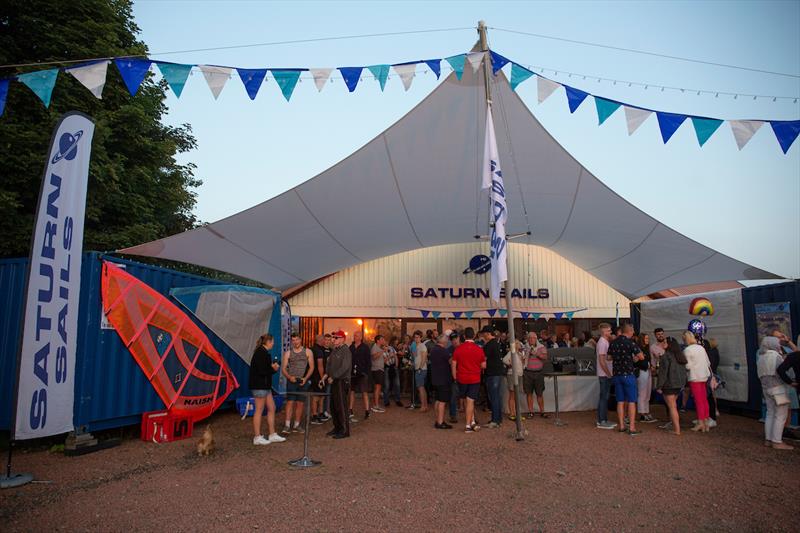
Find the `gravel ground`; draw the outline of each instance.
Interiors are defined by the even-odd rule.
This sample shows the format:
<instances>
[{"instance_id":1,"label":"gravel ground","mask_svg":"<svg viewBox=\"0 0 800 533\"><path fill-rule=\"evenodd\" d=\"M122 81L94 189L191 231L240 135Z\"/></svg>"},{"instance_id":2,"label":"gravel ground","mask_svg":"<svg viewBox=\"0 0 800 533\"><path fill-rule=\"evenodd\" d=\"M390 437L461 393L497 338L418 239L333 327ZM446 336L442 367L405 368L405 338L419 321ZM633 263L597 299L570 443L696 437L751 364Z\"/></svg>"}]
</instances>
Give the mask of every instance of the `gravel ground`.
<instances>
[{"instance_id":1,"label":"gravel ground","mask_svg":"<svg viewBox=\"0 0 800 533\"><path fill-rule=\"evenodd\" d=\"M78 458L45 451L22 451L14 457L14 470L34 473L37 480L49 481L0 492L0 529L6 531L78 530L99 531L210 531L219 529L285 531L420 531L451 530L544 531L583 530L738 531L797 531L796 503L792 503L799 490L800 450L778 451L763 447L763 426L754 420L726 415L710 434L672 435L643 423L644 434L636 437L594 429L594 413L569 413L562 415L568 426L559 428L540 418L524 423L530 435L520 443L512 438L513 423L506 421L502 428L466 435L460 423L452 430L433 430L433 416L394 407L354 425L351 438L337 441L324 437L331 424L311 427L310 456L324 463L319 468L294 470L286 462L302 455L302 435L292 435L286 443L257 447L251 445L251 424L229 411L211 417L217 444L216 454L202 459L194 454L197 438L159 445L128 438L120 446Z\"/></svg>"}]
</instances>

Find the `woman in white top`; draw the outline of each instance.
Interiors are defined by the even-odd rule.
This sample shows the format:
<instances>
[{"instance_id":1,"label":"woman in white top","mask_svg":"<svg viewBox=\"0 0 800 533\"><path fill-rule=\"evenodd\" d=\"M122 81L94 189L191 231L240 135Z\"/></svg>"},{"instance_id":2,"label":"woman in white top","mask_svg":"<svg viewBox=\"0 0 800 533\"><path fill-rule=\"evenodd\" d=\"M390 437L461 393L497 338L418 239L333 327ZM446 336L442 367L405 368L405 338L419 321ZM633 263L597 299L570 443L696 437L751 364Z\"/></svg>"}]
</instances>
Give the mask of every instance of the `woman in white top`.
<instances>
[{"instance_id":1,"label":"woman in white top","mask_svg":"<svg viewBox=\"0 0 800 533\"><path fill-rule=\"evenodd\" d=\"M686 347L683 352L687 360L686 367L689 385L695 404L697 415L697 424L693 427L692 431L708 432L710 414L706 391L706 384L711 376L710 361L706 352L702 345L698 344L693 332L686 331L683 336Z\"/></svg>"},{"instance_id":2,"label":"woman in white top","mask_svg":"<svg viewBox=\"0 0 800 533\"><path fill-rule=\"evenodd\" d=\"M781 350L780 341L777 337L767 336L762 340L757 358L757 372L762 386L762 390L766 405L765 428L765 445L782 450L790 450L794 447L782 442L783 429L789 413L790 401L783 383L777 373L777 368L783 360L780 350Z\"/></svg>"}]
</instances>

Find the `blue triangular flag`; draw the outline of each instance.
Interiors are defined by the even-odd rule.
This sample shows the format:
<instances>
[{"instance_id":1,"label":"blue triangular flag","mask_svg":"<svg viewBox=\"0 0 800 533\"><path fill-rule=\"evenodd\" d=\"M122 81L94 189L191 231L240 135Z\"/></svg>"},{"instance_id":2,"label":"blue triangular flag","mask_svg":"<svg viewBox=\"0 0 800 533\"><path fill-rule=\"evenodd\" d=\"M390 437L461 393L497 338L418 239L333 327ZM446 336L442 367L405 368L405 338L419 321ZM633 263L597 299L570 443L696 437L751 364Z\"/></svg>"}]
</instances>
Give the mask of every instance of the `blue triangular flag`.
<instances>
[{"instance_id":1,"label":"blue triangular flag","mask_svg":"<svg viewBox=\"0 0 800 533\"><path fill-rule=\"evenodd\" d=\"M421 314L423 318L427 318L430 313L430 311L426 310L420 310Z\"/></svg>"},{"instance_id":2,"label":"blue triangular flag","mask_svg":"<svg viewBox=\"0 0 800 533\"><path fill-rule=\"evenodd\" d=\"M557 312L553 314L556 319L561 319L564 313L562 312Z\"/></svg>"},{"instance_id":3,"label":"blue triangular flag","mask_svg":"<svg viewBox=\"0 0 800 533\"><path fill-rule=\"evenodd\" d=\"M0 79L0 116L2 116L4 112L5 105L7 97L10 80L8 79Z\"/></svg>"},{"instance_id":4,"label":"blue triangular flag","mask_svg":"<svg viewBox=\"0 0 800 533\"><path fill-rule=\"evenodd\" d=\"M496 75L498 71L504 67L508 62L509 64L509 59L505 58L505 57L490 50L490 56L491 58L493 75Z\"/></svg>"},{"instance_id":5,"label":"blue triangular flag","mask_svg":"<svg viewBox=\"0 0 800 533\"><path fill-rule=\"evenodd\" d=\"M466 56L465 54L458 54L460 55L451 56L444 59L448 62L455 72L458 80L461 80L464 68Z\"/></svg>"},{"instance_id":6,"label":"blue triangular flag","mask_svg":"<svg viewBox=\"0 0 800 533\"><path fill-rule=\"evenodd\" d=\"M511 76L511 81L510 83L512 90L515 90L517 86L531 77L535 74L531 71L515 63L512 63Z\"/></svg>"},{"instance_id":7,"label":"blue triangular flag","mask_svg":"<svg viewBox=\"0 0 800 533\"><path fill-rule=\"evenodd\" d=\"M723 122L722 120L709 118L695 117L691 117L699 144L702 147L706 141L710 138Z\"/></svg>"},{"instance_id":8,"label":"blue triangular flag","mask_svg":"<svg viewBox=\"0 0 800 533\"><path fill-rule=\"evenodd\" d=\"M441 314L441 312L439 311L434 311L433 310L432 315L434 318L439 318L439 317Z\"/></svg>"},{"instance_id":9,"label":"blue triangular flag","mask_svg":"<svg viewBox=\"0 0 800 533\"><path fill-rule=\"evenodd\" d=\"M500 308L499 313L501 317L506 317L507 315L507 310L505 309L501 309Z\"/></svg>"},{"instance_id":10,"label":"blue triangular flag","mask_svg":"<svg viewBox=\"0 0 800 533\"><path fill-rule=\"evenodd\" d=\"M379 65L373 65L367 67L373 75L378 80L380 85L381 91L383 91L387 80L390 68L390 65L386 64Z\"/></svg>"},{"instance_id":11,"label":"blue triangular flag","mask_svg":"<svg viewBox=\"0 0 800 533\"><path fill-rule=\"evenodd\" d=\"M438 79L440 78L441 70L440 63L442 59L431 59L429 60L425 60L426 65L432 70Z\"/></svg>"},{"instance_id":12,"label":"blue triangular flag","mask_svg":"<svg viewBox=\"0 0 800 533\"><path fill-rule=\"evenodd\" d=\"M452 314L453 314L453 318L455 318L457 319L461 317L462 313L463 312L457 311L453 311Z\"/></svg>"},{"instance_id":13,"label":"blue triangular flag","mask_svg":"<svg viewBox=\"0 0 800 533\"><path fill-rule=\"evenodd\" d=\"M242 81L247 93L251 100L254 100L267 73L267 69L245 69L237 68L237 71Z\"/></svg>"},{"instance_id":14,"label":"blue triangular flag","mask_svg":"<svg viewBox=\"0 0 800 533\"><path fill-rule=\"evenodd\" d=\"M541 316L541 314L539 313L531 313L531 316L534 320L538 320Z\"/></svg>"},{"instance_id":15,"label":"blue triangular flag","mask_svg":"<svg viewBox=\"0 0 800 533\"><path fill-rule=\"evenodd\" d=\"M337 69L341 72L341 73L349 92L353 92L355 90L360 78L363 67L341 67Z\"/></svg>"},{"instance_id":16,"label":"blue triangular flag","mask_svg":"<svg viewBox=\"0 0 800 533\"><path fill-rule=\"evenodd\" d=\"M286 100L289 101L299 79L301 72L300 70L276 69L271 70L273 77L279 86Z\"/></svg>"},{"instance_id":17,"label":"blue triangular flag","mask_svg":"<svg viewBox=\"0 0 800 533\"><path fill-rule=\"evenodd\" d=\"M181 94L193 65L170 63L155 62L158 66L160 71L170 87L178 98Z\"/></svg>"},{"instance_id":18,"label":"blue triangular flag","mask_svg":"<svg viewBox=\"0 0 800 533\"><path fill-rule=\"evenodd\" d=\"M797 137L800 132L800 121L770 121L770 124L784 154L786 154Z\"/></svg>"},{"instance_id":19,"label":"blue triangular flag","mask_svg":"<svg viewBox=\"0 0 800 533\"><path fill-rule=\"evenodd\" d=\"M566 85L564 85L566 92L570 113L574 113L585 99L588 95L588 93Z\"/></svg>"},{"instance_id":20,"label":"blue triangular flag","mask_svg":"<svg viewBox=\"0 0 800 533\"><path fill-rule=\"evenodd\" d=\"M656 113L663 141L665 145L688 116L683 115L656 111Z\"/></svg>"},{"instance_id":21,"label":"blue triangular flag","mask_svg":"<svg viewBox=\"0 0 800 533\"><path fill-rule=\"evenodd\" d=\"M40 100L44 103L45 107L49 107L52 92L55 85L59 69L56 68L22 74L17 76L17 80L29 87Z\"/></svg>"},{"instance_id":22,"label":"blue triangular flag","mask_svg":"<svg viewBox=\"0 0 800 533\"><path fill-rule=\"evenodd\" d=\"M474 311L465 311L464 314L466 318L471 319L473 316Z\"/></svg>"},{"instance_id":23,"label":"blue triangular flag","mask_svg":"<svg viewBox=\"0 0 800 533\"><path fill-rule=\"evenodd\" d=\"M138 89L149 71L152 62L148 59L124 58L114 60L118 70L123 80L131 95L133 96L137 93Z\"/></svg>"},{"instance_id":24,"label":"blue triangular flag","mask_svg":"<svg viewBox=\"0 0 800 533\"><path fill-rule=\"evenodd\" d=\"M488 309L487 312L488 313L490 317L494 317L497 311L497 309Z\"/></svg>"},{"instance_id":25,"label":"blue triangular flag","mask_svg":"<svg viewBox=\"0 0 800 533\"><path fill-rule=\"evenodd\" d=\"M520 314L523 319L527 319L528 318L530 313L526 312L520 312Z\"/></svg>"},{"instance_id":26,"label":"blue triangular flag","mask_svg":"<svg viewBox=\"0 0 800 533\"><path fill-rule=\"evenodd\" d=\"M620 103L595 96L595 100L599 123L601 126L605 121L608 118L620 107Z\"/></svg>"}]
</instances>

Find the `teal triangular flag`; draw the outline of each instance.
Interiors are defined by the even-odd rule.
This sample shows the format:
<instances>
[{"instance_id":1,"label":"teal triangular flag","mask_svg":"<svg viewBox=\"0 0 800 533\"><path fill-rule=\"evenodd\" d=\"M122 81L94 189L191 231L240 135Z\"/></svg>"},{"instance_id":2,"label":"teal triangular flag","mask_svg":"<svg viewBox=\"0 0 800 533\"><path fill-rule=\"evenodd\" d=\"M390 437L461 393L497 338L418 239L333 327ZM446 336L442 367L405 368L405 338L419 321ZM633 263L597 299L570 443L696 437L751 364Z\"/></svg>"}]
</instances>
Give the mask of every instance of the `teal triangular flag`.
<instances>
[{"instance_id":1,"label":"teal triangular flag","mask_svg":"<svg viewBox=\"0 0 800 533\"><path fill-rule=\"evenodd\" d=\"M505 309L501 309L500 308L499 313L501 317L506 317L507 315L507 310Z\"/></svg>"},{"instance_id":2,"label":"teal triangular flag","mask_svg":"<svg viewBox=\"0 0 800 533\"><path fill-rule=\"evenodd\" d=\"M617 102L594 96L598 115L599 125L602 125L606 119L610 117L620 106L621 104Z\"/></svg>"},{"instance_id":3,"label":"teal triangular flag","mask_svg":"<svg viewBox=\"0 0 800 533\"><path fill-rule=\"evenodd\" d=\"M474 311L465 311L464 314L466 318L471 319L473 316Z\"/></svg>"},{"instance_id":4,"label":"teal triangular flag","mask_svg":"<svg viewBox=\"0 0 800 533\"><path fill-rule=\"evenodd\" d=\"M533 72L515 63L512 63L511 75L511 79L510 83L512 90L515 90L517 86L528 79L534 75Z\"/></svg>"},{"instance_id":5,"label":"teal triangular flag","mask_svg":"<svg viewBox=\"0 0 800 533\"><path fill-rule=\"evenodd\" d=\"M276 70L271 70L273 77L279 86L286 100L289 101L299 79L301 72L300 70Z\"/></svg>"},{"instance_id":6,"label":"teal triangular flag","mask_svg":"<svg viewBox=\"0 0 800 533\"><path fill-rule=\"evenodd\" d=\"M699 144L702 147L705 143L720 126L723 122L722 120L707 118L695 117L691 117Z\"/></svg>"},{"instance_id":7,"label":"teal triangular flag","mask_svg":"<svg viewBox=\"0 0 800 533\"><path fill-rule=\"evenodd\" d=\"M373 65L367 67L373 75L380 83L381 91L383 91L387 80L390 68L390 65L386 64L380 65Z\"/></svg>"},{"instance_id":8,"label":"teal triangular flag","mask_svg":"<svg viewBox=\"0 0 800 533\"><path fill-rule=\"evenodd\" d=\"M44 103L45 107L49 107L50 102L53 89L55 85L59 70L58 68L32 72L18 75L17 80L30 88L40 99Z\"/></svg>"},{"instance_id":9,"label":"teal triangular flag","mask_svg":"<svg viewBox=\"0 0 800 533\"><path fill-rule=\"evenodd\" d=\"M193 65L170 63L155 62L158 66L160 71L170 87L177 97L180 97L185 84Z\"/></svg>"},{"instance_id":10,"label":"teal triangular flag","mask_svg":"<svg viewBox=\"0 0 800 533\"><path fill-rule=\"evenodd\" d=\"M431 313L434 318L439 318L439 317L441 314L441 312L439 311L434 311Z\"/></svg>"},{"instance_id":11,"label":"teal triangular flag","mask_svg":"<svg viewBox=\"0 0 800 533\"><path fill-rule=\"evenodd\" d=\"M466 56L465 54L460 54L458 55L452 56L445 58L455 72L458 80L461 80L464 68Z\"/></svg>"},{"instance_id":12,"label":"teal triangular flag","mask_svg":"<svg viewBox=\"0 0 800 533\"><path fill-rule=\"evenodd\" d=\"M531 313L531 317L535 320L537 320L541 317L541 313Z\"/></svg>"},{"instance_id":13,"label":"teal triangular flag","mask_svg":"<svg viewBox=\"0 0 800 533\"><path fill-rule=\"evenodd\" d=\"M573 311L569 312L566 312L565 315L567 319L571 320L573 317L575 312Z\"/></svg>"}]
</instances>

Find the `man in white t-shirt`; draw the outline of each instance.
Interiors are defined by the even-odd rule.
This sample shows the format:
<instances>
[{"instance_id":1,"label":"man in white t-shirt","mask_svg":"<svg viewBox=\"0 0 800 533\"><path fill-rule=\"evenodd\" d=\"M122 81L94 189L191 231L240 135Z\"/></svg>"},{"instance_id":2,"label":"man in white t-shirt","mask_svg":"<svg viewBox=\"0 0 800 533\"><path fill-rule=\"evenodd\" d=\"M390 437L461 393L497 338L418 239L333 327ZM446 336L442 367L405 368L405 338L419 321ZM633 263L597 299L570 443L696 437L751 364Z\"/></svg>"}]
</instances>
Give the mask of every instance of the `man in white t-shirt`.
<instances>
[{"instance_id":1,"label":"man in white t-shirt","mask_svg":"<svg viewBox=\"0 0 800 533\"><path fill-rule=\"evenodd\" d=\"M596 364L597 372L600 388L597 412L597 418L596 427L600 429L614 429L617 425L608 421L608 404L612 379L612 362L607 360L607 356L611 334L611 326L607 323L602 323L598 326L600 333L600 337L597 342L596 351Z\"/></svg>"}]
</instances>

